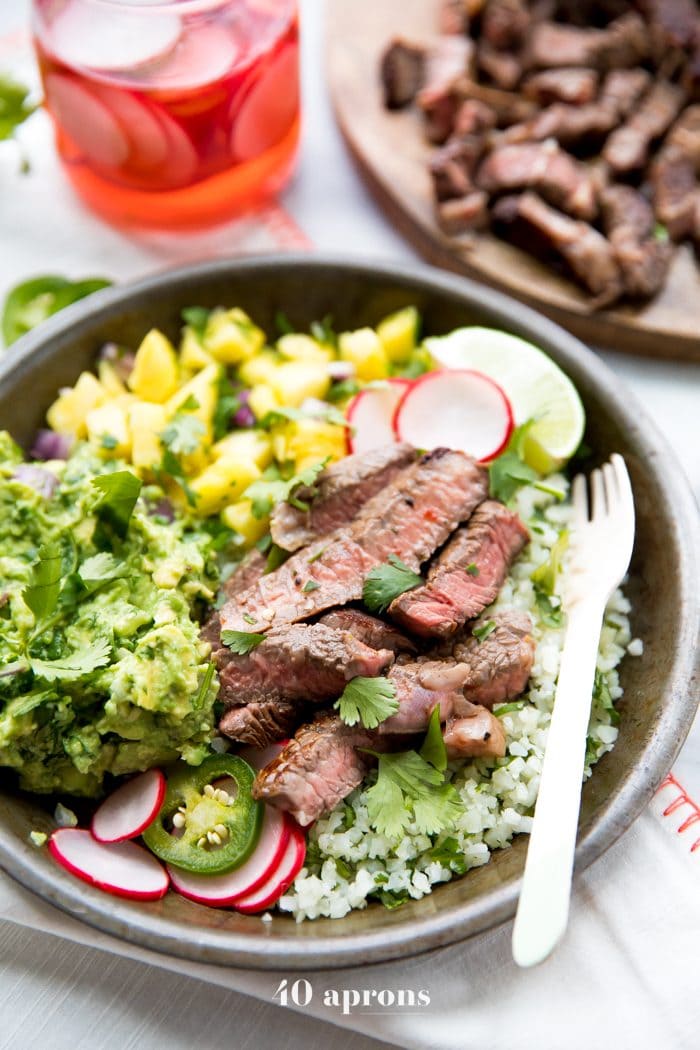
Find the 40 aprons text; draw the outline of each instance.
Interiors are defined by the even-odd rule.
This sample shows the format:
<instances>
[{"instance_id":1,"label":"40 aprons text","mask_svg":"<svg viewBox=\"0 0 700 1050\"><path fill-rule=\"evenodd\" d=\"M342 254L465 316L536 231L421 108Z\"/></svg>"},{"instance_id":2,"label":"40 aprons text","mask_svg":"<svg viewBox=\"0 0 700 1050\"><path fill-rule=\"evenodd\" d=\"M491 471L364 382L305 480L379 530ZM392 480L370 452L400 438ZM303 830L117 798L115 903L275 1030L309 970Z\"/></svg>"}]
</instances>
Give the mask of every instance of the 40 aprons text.
<instances>
[{"instance_id":1,"label":"40 aprons text","mask_svg":"<svg viewBox=\"0 0 700 1050\"><path fill-rule=\"evenodd\" d=\"M321 994L321 1004L329 1008L340 1009L344 1015L348 1015L354 1010L369 1012L375 1012L428 1006L431 1000L429 990L397 989L343 989L325 988ZM290 983L287 978L283 977L272 997L283 1006L307 1007L314 1001L315 992L312 984L308 979L300 978Z\"/></svg>"}]
</instances>

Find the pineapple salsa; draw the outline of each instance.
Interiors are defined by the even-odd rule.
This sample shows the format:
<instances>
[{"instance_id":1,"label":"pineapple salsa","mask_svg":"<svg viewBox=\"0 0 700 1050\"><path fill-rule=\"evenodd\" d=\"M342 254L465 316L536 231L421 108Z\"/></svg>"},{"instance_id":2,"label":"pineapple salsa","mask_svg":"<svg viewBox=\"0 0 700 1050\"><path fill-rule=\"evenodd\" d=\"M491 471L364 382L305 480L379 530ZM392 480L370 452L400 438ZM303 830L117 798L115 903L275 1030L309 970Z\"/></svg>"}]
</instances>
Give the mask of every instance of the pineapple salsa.
<instances>
[{"instance_id":1,"label":"pineapple salsa","mask_svg":"<svg viewBox=\"0 0 700 1050\"><path fill-rule=\"evenodd\" d=\"M314 324L310 334L294 332L285 317L278 317L279 337L272 340L239 309L209 311L196 307L184 311L182 335L176 347L158 329L151 330L136 350L106 346L93 372L82 372L73 387L62 390L46 416L51 431L41 431L29 461L7 434L0 433L0 766L16 769L25 790L92 796L100 793L105 775L133 773L179 758L197 766L209 753L215 730L217 683L198 629L222 579L253 544L267 552L271 568L279 555L269 537L269 511L280 498L293 498L295 485L310 484L322 466L347 454L348 426L342 410L358 389L394 376L417 376L430 367L430 358L417 341L418 313L410 306L377 325L335 336L328 321Z\"/></svg>"}]
</instances>

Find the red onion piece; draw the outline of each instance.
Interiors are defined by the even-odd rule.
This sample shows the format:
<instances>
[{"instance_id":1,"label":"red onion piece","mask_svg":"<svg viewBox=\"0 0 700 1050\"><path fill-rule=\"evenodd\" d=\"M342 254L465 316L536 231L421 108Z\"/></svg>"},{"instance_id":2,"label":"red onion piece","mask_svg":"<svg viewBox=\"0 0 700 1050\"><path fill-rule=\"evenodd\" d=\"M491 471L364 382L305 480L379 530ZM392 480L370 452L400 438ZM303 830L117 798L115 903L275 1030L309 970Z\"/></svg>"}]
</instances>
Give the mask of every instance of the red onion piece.
<instances>
[{"instance_id":1,"label":"red onion piece","mask_svg":"<svg viewBox=\"0 0 700 1050\"><path fill-rule=\"evenodd\" d=\"M12 476L34 490L47 499L51 498L58 483L57 478L49 471L41 467L30 464L20 464Z\"/></svg>"},{"instance_id":2,"label":"red onion piece","mask_svg":"<svg viewBox=\"0 0 700 1050\"><path fill-rule=\"evenodd\" d=\"M112 366L122 382L126 382L132 372L135 360L135 355L132 351L124 349L114 342L109 342L103 345L99 355L99 360L109 362Z\"/></svg>"},{"instance_id":3,"label":"red onion piece","mask_svg":"<svg viewBox=\"0 0 700 1050\"><path fill-rule=\"evenodd\" d=\"M41 429L37 433L30 455L37 460L64 460L68 458L74 441L70 436L46 429Z\"/></svg>"},{"instance_id":4,"label":"red onion piece","mask_svg":"<svg viewBox=\"0 0 700 1050\"><path fill-rule=\"evenodd\" d=\"M232 421L236 427L247 427L254 426L256 421L253 413L248 405L248 401L250 393L246 388L237 392L237 395L240 401L240 406L233 416Z\"/></svg>"}]
</instances>

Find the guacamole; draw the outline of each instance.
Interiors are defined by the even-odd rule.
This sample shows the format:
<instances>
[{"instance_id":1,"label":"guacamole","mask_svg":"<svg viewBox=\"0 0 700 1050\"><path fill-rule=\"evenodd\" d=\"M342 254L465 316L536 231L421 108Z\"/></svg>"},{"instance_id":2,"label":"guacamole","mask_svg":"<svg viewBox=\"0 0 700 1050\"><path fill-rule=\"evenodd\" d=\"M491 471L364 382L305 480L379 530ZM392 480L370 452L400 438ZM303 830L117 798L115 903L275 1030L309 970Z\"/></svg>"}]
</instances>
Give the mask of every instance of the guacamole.
<instances>
[{"instance_id":1,"label":"guacamole","mask_svg":"<svg viewBox=\"0 0 700 1050\"><path fill-rule=\"evenodd\" d=\"M0 433L0 765L18 770L21 786L33 792L99 795L105 774L130 774L180 757L196 765L208 754L215 722L213 708L219 685L208 671L209 645L201 640L197 615L214 597L219 575L211 530L182 512L163 514L164 492L156 485L142 486L119 460L102 458L93 446L79 441L68 460L29 466L8 434Z\"/></svg>"}]
</instances>

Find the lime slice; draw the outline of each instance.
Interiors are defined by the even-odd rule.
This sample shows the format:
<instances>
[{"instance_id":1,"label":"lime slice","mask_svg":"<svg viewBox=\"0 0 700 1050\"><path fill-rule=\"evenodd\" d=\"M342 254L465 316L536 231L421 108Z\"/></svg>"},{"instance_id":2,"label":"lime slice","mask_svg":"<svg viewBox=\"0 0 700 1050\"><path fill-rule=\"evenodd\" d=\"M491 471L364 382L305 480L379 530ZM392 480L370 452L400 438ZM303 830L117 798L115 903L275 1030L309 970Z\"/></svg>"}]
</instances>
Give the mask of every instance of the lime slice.
<instances>
[{"instance_id":1,"label":"lime slice","mask_svg":"<svg viewBox=\"0 0 700 1050\"><path fill-rule=\"evenodd\" d=\"M475 369L494 379L504 390L511 402L516 425L535 420L525 439L523 454L528 464L544 474L557 469L576 451L584 433L585 415L581 400L572 382L546 354L531 343L503 331L477 326L458 328L445 336L426 338L425 345L437 364L449 369Z\"/></svg>"}]
</instances>

